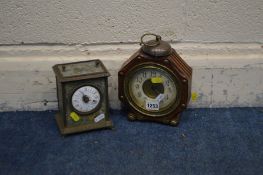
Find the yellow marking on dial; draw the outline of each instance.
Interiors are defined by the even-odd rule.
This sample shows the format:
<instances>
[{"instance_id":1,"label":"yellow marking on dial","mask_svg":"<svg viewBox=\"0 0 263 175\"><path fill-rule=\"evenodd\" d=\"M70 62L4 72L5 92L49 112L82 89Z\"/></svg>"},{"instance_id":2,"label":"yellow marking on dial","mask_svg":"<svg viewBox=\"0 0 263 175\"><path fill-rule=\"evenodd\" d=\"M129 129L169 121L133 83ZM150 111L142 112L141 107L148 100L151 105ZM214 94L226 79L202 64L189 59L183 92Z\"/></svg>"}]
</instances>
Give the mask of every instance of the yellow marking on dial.
<instances>
[{"instance_id":1,"label":"yellow marking on dial","mask_svg":"<svg viewBox=\"0 0 263 175\"><path fill-rule=\"evenodd\" d=\"M152 83L163 83L163 81L162 77L152 77L151 80Z\"/></svg>"}]
</instances>

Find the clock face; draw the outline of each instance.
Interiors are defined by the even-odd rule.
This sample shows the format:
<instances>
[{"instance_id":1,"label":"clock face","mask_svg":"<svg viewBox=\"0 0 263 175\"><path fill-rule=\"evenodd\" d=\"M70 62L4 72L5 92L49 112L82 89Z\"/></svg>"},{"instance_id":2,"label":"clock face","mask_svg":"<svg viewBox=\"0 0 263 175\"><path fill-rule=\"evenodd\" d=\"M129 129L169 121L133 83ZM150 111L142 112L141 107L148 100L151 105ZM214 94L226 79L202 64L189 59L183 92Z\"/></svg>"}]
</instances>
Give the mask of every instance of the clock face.
<instances>
[{"instance_id":1,"label":"clock face","mask_svg":"<svg viewBox=\"0 0 263 175\"><path fill-rule=\"evenodd\" d=\"M100 103L101 97L99 91L95 87L91 86L83 86L74 91L73 96L72 94L71 102L73 107L76 112L84 113L88 113L95 110L99 105Z\"/></svg>"},{"instance_id":2,"label":"clock face","mask_svg":"<svg viewBox=\"0 0 263 175\"><path fill-rule=\"evenodd\" d=\"M165 113L166 114L173 110L175 106L178 95L178 91L177 84L175 77L167 70L165 68L152 66L146 66L144 67L136 68L130 72L126 79L125 83L127 88L126 88L125 92L131 105L135 107L139 111L150 114L157 114L161 115Z\"/></svg>"}]
</instances>

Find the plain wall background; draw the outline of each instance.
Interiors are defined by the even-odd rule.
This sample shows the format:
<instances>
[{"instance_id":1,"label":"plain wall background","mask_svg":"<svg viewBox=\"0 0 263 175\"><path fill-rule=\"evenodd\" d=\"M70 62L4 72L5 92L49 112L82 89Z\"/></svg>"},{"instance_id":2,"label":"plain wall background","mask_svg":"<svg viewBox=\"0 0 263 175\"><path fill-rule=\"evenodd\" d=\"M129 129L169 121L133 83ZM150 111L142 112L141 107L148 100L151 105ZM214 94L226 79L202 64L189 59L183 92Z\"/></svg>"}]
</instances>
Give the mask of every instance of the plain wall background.
<instances>
[{"instance_id":1,"label":"plain wall background","mask_svg":"<svg viewBox=\"0 0 263 175\"><path fill-rule=\"evenodd\" d=\"M167 40L187 42L263 42L263 0L57 0L25 0L21 1L13 0L0 0L0 44L42 43L61 43L65 44L94 43L102 43L137 42L142 34L146 32L152 32L160 34Z\"/></svg>"}]
</instances>

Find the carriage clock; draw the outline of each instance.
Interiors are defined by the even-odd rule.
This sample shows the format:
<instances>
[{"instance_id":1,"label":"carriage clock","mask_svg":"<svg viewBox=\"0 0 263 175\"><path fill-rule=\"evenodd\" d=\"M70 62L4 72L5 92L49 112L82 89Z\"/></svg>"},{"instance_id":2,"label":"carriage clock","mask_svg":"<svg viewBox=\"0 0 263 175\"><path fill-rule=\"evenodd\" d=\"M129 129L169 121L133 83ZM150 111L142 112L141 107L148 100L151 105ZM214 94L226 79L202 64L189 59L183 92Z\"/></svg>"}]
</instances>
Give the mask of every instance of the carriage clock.
<instances>
[{"instance_id":1,"label":"carriage clock","mask_svg":"<svg viewBox=\"0 0 263 175\"><path fill-rule=\"evenodd\" d=\"M89 60L91 61L86 61L62 64L59 64L52 67L56 76L57 92L59 112L55 116L61 134L68 134L103 128L110 128L113 126L111 121L109 118L108 95L108 82L107 77L110 75L107 70L103 64L100 60Z\"/></svg>"},{"instance_id":2,"label":"carriage clock","mask_svg":"<svg viewBox=\"0 0 263 175\"><path fill-rule=\"evenodd\" d=\"M141 43L142 47L125 62L118 73L119 98L123 105L127 107L128 111L128 119L133 120L146 120L158 122L175 126L178 124L181 112L186 108L189 101L190 100L191 88L192 68L184 61L170 45L169 43L162 41L161 36L154 34L144 34L141 38ZM155 37L151 41L149 37ZM147 35L147 41L144 41Z\"/></svg>"}]
</instances>

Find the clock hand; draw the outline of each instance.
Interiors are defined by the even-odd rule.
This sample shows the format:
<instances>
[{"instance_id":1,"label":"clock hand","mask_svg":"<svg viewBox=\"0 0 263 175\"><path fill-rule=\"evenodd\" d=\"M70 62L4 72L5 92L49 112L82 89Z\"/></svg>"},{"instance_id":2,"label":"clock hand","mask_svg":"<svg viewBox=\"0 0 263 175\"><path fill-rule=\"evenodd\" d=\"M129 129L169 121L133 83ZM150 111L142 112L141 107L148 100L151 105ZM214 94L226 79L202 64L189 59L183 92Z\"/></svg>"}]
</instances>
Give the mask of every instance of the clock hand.
<instances>
[{"instance_id":1,"label":"clock hand","mask_svg":"<svg viewBox=\"0 0 263 175\"><path fill-rule=\"evenodd\" d=\"M84 97L85 95L85 93L81 91L79 91Z\"/></svg>"},{"instance_id":2,"label":"clock hand","mask_svg":"<svg viewBox=\"0 0 263 175\"><path fill-rule=\"evenodd\" d=\"M160 86L156 85L155 86L151 86L151 89L158 94L159 94L163 93L160 91L163 91L159 88L158 87ZM163 83L159 83L157 84L161 84Z\"/></svg>"}]
</instances>

